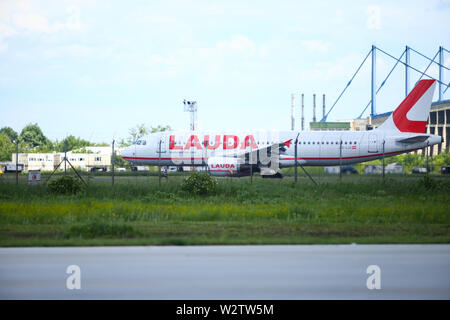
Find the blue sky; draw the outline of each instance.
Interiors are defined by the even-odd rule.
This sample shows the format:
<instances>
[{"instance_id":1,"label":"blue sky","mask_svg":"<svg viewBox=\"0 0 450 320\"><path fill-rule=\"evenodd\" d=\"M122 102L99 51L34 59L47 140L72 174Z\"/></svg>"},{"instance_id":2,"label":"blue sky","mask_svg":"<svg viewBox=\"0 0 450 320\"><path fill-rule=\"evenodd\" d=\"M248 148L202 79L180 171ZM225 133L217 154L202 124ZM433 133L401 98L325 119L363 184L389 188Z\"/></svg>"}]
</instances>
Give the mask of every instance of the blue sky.
<instances>
[{"instance_id":1,"label":"blue sky","mask_svg":"<svg viewBox=\"0 0 450 320\"><path fill-rule=\"evenodd\" d=\"M189 128L189 114L183 112L182 99L198 101L198 123L200 129L290 129L291 93L297 93L297 117L296 128L300 127L300 94L305 93L306 122L312 120L312 93L318 94L317 118L321 118L321 95L326 93L328 109L333 103L373 44L399 57L406 44L430 57L434 56L440 45L450 50L450 0L404 1L201 1L51 1L1 0L0 8L0 127L10 126L19 132L26 124L37 122L49 139L61 139L70 134L97 142L109 142L113 139L127 138L129 128L142 123L148 126L169 125L175 129L185 130ZM329 116L329 120L356 118L370 99L370 63L366 63L354 82ZM377 111L381 113L395 108L404 97L404 67L398 67L377 97ZM377 54L377 81L379 85L394 63L389 57ZM411 52L411 62L418 68L424 69L428 61ZM420 75L411 71L411 87ZM431 67L428 73L437 77L437 67ZM450 67L450 54L445 53L445 64ZM443 80L450 82L450 72L446 71ZM450 98L450 89L444 96Z\"/></svg>"}]
</instances>

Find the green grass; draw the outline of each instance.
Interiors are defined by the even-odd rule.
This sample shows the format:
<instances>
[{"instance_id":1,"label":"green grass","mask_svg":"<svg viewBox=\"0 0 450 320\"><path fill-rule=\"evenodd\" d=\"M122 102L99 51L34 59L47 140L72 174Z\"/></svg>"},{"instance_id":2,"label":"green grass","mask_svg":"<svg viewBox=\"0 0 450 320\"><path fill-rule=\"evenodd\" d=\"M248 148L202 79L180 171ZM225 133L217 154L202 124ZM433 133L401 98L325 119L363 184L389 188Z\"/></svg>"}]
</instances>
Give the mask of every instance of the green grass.
<instances>
[{"instance_id":1,"label":"green grass","mask_svg":"<svg viewBox=\"0 0 450 320\"><path fill-rule=\"evenodd\" d=\"M182 176L174 176L163 180L159 188L157 176L138 179L124 177L117 180L113 189L108 181L91 181L82 193L71 196L55 196L48 193L45 186L31 186L5 181L0 182L0 246L124 245L253 244L342 243L450 243L450 179L439 176L433 177L431 182L415 176L390 177L384 184L379 177L345 177L340 184L336 177L323 177L317 187L302 177L296 185L290 177L282 180L254 178L254 184L249 184L249 178L233 179L219 179L218 190L213 196L193 196L181 190Z\"/></svg>"}]
</instances>

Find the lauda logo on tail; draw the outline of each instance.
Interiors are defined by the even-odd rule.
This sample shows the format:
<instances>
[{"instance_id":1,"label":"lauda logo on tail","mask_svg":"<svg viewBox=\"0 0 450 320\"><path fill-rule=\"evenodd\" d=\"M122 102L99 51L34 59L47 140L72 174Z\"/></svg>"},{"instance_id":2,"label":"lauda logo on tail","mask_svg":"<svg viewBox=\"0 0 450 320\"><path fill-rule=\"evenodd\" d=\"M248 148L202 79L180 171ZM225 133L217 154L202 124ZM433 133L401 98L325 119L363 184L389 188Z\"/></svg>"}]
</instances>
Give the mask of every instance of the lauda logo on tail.
<instances>
[{"instance_id":1,"label":"lauda logo on tail","mask_svg":"<svg viewBox=\"0 0 450 320\"><path fill-rule=\"evenodd\" d=\"M401 132L424 133L430 109L435 87L435 80L430 79L430 80L420 80L415 87L386 121L378 128L381 130L394 130L396 129Z\"/></svg>"}]
</instances>

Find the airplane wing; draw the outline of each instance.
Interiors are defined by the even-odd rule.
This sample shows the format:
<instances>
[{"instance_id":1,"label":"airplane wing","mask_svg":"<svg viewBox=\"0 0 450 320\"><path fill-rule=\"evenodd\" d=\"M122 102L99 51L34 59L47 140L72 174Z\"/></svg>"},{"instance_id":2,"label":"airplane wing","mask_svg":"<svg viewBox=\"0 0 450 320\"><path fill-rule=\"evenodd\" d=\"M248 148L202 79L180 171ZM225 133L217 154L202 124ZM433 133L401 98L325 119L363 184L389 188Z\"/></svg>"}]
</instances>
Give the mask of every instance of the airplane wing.
<instances>
[{"instance_id":1,"label":"airplane wing","mask_svg":"<svg viewBox=\"0 0 450 320\"><path fill-rule=\"evenodd\" d=\"M426 141L429 137L429 135L418 135L407 138L400 138L396 139L396 143L397 142L408 144L412 144Z\"/></svg>"},{"instance_id":2,"label":"airplane wing","mask_svg":"<svg viewBox=\"0 0 450 320\"><path fill-rule=\"evenodd\" d=\"M244 151L237 154L237 158L245 159L245 163L248 163L251 157L253 163L259 163L261 160L261 155L264 157L271 158L273 152L279 155L285 154L291 143L292 139L279 143L275 143L266 147L250 150L252 151Z\"/></svg>"}]
</instances>

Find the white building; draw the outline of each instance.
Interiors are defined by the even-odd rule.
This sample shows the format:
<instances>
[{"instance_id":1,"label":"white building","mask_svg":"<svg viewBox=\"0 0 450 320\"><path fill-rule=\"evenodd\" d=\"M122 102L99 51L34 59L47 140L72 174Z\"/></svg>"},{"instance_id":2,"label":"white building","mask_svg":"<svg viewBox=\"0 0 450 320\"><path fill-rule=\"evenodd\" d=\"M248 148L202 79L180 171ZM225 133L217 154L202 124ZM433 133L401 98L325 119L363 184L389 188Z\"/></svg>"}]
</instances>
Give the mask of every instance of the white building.
<instances>
[{"instance_id":1,"label":"white building","mask_svg":"<svg viewBox=\"0 0 450 320\"><path fill-rule=\"evenodd\" d=\"M97 151L94 153L79 153L67 152L67 160L71 163L73 167L80 170L87 171L95 167L106 167L109 171L111 167L111 147L91 147L94 148L103 148L90 150L92 152ZM64 157L64 153L18 153L18 163L24 165L24 171L33 170L52 171L61 163L61 164L57 170L64 170L64 163L62 161ZM16 164L16 154L12 153L12 163ZM70 168L70 164L66 162L66 168Z\"/></svg>"}]
</instances>

